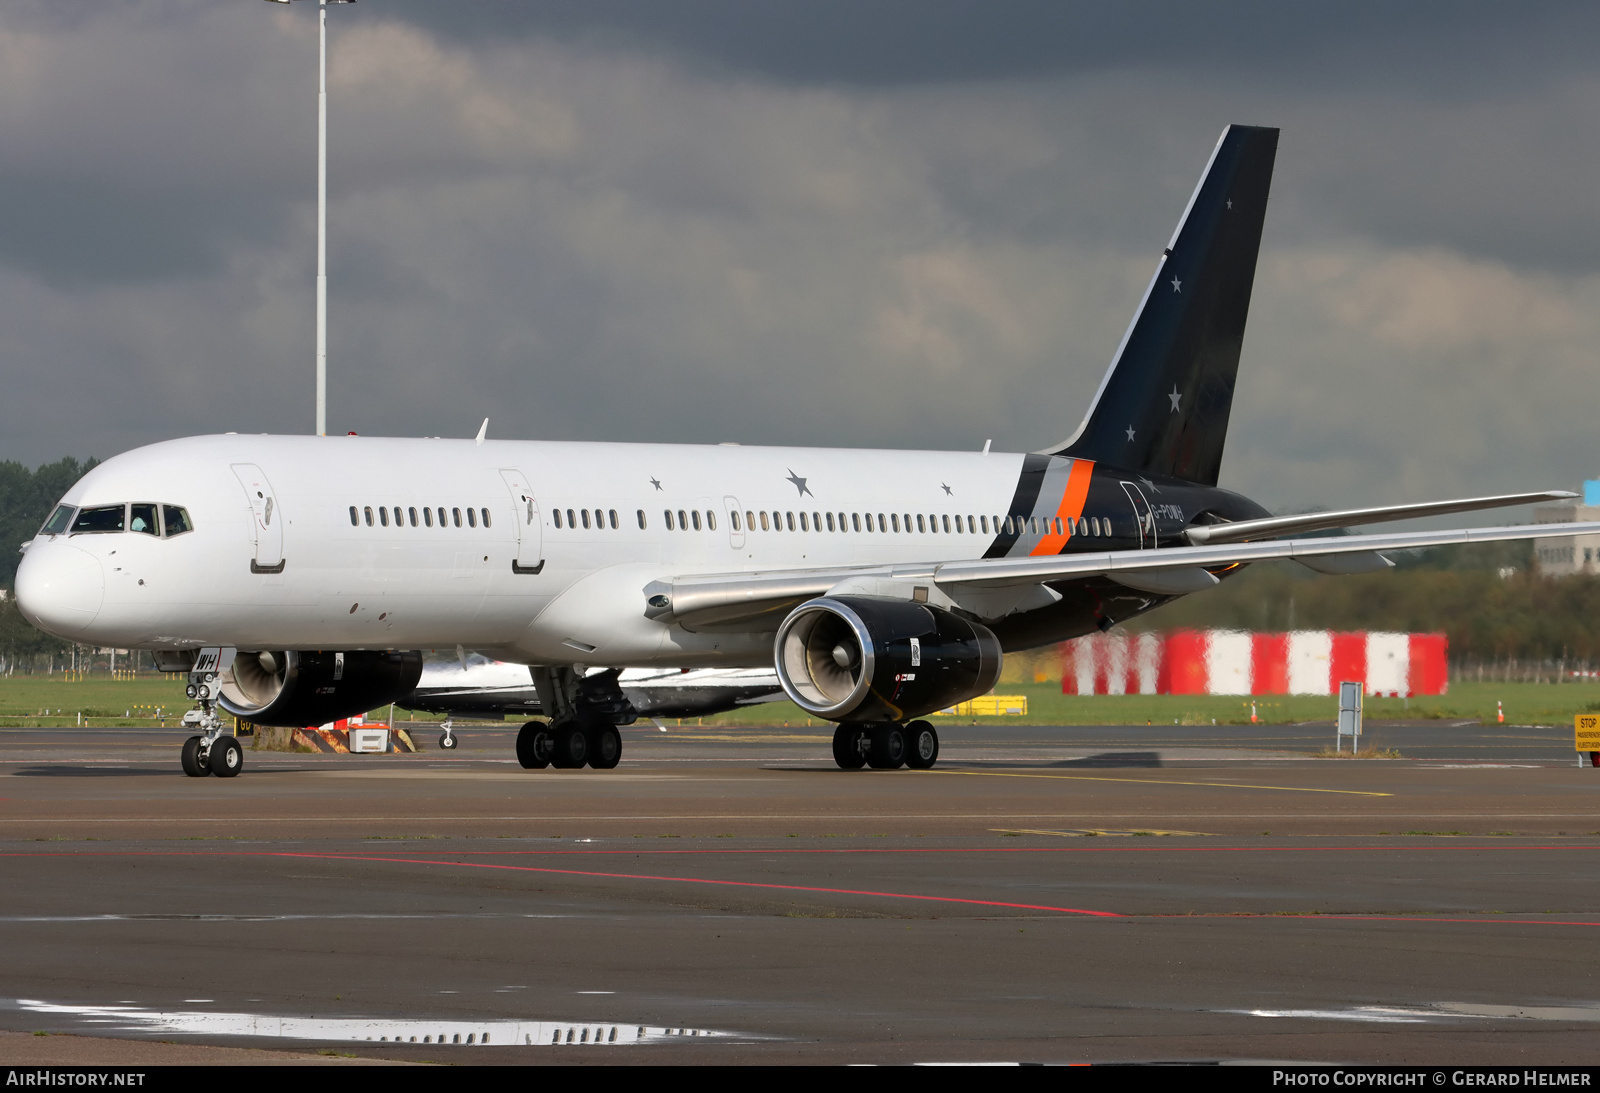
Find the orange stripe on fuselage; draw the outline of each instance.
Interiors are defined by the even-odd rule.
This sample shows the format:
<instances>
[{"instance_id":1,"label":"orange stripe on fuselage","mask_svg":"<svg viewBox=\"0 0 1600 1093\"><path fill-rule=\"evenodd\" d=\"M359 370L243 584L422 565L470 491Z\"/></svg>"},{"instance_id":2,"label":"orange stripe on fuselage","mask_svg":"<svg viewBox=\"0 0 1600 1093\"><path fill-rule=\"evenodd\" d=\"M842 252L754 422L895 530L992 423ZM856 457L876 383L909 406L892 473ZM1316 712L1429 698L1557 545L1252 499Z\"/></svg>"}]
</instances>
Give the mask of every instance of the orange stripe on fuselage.
<instances>
[{"instance_id":1,"label":"orange stripe on fuselage","mask_svg":"<svg viewBox=\"0 0 1600 1093\"><path fill-rule=\"evenodd\" d=\"M1074 522L1082 516L1094 467L1093 461L1078 459L1073 461L1069 474L1069 478L1055 515L1062 524L1063 530L1062 534L1049 533L1042 538L1029 554L1035 556L1060 554L1071 537Z\"/></svg>"}]
</instances>

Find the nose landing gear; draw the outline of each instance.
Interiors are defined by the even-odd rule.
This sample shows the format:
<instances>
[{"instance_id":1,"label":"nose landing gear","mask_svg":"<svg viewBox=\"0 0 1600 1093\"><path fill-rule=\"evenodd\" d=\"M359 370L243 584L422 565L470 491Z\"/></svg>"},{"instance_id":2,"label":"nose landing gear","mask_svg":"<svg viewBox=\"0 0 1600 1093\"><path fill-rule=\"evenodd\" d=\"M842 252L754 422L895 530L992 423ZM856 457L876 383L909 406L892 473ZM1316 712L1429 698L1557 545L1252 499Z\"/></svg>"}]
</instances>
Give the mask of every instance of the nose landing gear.
<instances>
[{"instance_id":1,"label":"nose landing gear","mask_svg":"<svg viewBox=\"0 0 1600 1093\"><path fill-rule=\"evenodd\" d=\"M454 750L457 746L458 742L453 733L453 724L451 719L447 718L441 724L443 731L439 739L439 747L444 750Z\"/></svg>"},{"instance_id":2,"label":"nose landing gear","mask_svg":"<svg viewBox=\"0 0 1600 1093\"><path fill-rule=\"evenodd\" d=\"M185 694L196 700L196 707L185 713L182 722L185 726L201 729L201 733L186 739L181 752L181 768L189 777L203 777L210 774L225 778L237 776L243 767L243 751L236 738L226 732L226 726L216 710L221 684L219 679L220 657L201 657L190 674Z\"/></svg>"}]
</instances>

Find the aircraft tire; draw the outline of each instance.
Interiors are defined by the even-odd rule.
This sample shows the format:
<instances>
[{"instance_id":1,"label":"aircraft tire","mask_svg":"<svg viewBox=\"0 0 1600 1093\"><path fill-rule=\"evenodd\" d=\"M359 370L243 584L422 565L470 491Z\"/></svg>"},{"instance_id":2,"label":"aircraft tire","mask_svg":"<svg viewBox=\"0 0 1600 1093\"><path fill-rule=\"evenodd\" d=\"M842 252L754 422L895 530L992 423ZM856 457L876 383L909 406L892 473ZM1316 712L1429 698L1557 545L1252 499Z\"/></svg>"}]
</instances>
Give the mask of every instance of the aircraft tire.
<instances>
[{"instance_id":1,"label":"aircraft tire","mask_svg":"<svg viewBox=\"0 0 1600 1093\"><path fill-rule=\"evenodd\" d=\"M542 769L548 767L554 742L544 722L534 720L525 724L519 732L516 743L516 752L520 765L526 769Z\"/></svg>"},{"instance_id":2,"label":"aircraft tire","mask_svg":"<svg viewBox=\"0 0 1600 1093\"><path fill-rule=\"evenodd\" d=\"M870 731L870 741L866 758L867 763L872 769L893 770L905 765L908 750L905 730L897 722L874 726Z\"/></svg>"},{"instance_id":3,"label":"aircraft tire","mask_svg":"<svg viewBox=\"0 0 1600 1093\"><path fill-rule=\"evenodd\" d=\"M552 766L559 769L578 769L586 765L588 758L588 736L581 726L565 725L553 730L554 746L550 761Z\"/></svg>"},{"instance_id":4,"label":"aircraft tire","mask_svg":"<svg viewBox=\"0 0 1600 1093\"><path fill-rule=\"evenodd\" d=\"M609 725L602 725L589 730L587 743L587 763L594 769L613 769L619 764L622 750L620 735L616 727Z\"/></svg>"},{"instance_id":5,"label":"aircraft tire","mask_svg":"<svg viewBox=\"0 0 1600 1093\"><path fill-rule=\"evenodd\" d=\"M211 773L209 767L200 760L200 748L202 741L201 736L192 736L185 741L181 753L181 765L184 773L191 777L204 777Z\"/></svg>"},{"instance_id":6,"label":"aircraft tire","mask_svg":"<svg viewBox=\"0 0 1600 1093\"><path fill-rule=\"evenodd\" d=\"M905 729L907 742L906 764L910 769L925 770L934 766L939 752L939 742L937 732L931 724L925 721L918 720L908 724Z\"/></svg>"},{"instance_id":7,"label":"aircraft tire","mask_svg":"<svg viewBox=\"0 0 1600 1093\"><path fill-rule=\"evenodd\" d=\"M841 724L836 728L833 739L833 753L836 763L840 768L848 770L859 769L864 766L866 761L859 743L864 732L859 725Z\"/></svg>"},{"instance_id":8,"label":"aircraft tire","mask_svg":"<svg viewBox=\"0 0 1600 1093\"><path fill-rule=\"evenodd\" d=\"M242 748L235 737L229 736L221 736L214 741L209 752L208 763L211 773L219 777L230 778L238 775L242 769L243 763Z\"/></svg>"},{"instance_id":9,"label":"aircraft tire","mask_svg":"<svg viewBox=\"0 0 1600 1093\"><path fill-rule=\"evenodd\" d=\"M453 734L446 733L441 735L439 742L439 747L444 750L454 750L457 746L457 741Z\"/></svg>"}]
</instances>

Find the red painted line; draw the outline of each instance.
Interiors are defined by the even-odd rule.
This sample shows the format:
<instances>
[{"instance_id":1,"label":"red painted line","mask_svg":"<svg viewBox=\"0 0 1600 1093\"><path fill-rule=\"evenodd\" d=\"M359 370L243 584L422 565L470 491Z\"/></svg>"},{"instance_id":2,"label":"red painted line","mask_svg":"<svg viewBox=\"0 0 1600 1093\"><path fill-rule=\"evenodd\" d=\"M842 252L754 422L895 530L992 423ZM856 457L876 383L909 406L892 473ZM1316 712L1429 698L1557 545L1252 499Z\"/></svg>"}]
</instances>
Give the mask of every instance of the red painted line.
<instances>
[{"instance_id":1,"label":"red painted line","mask_svg":"<svg viewBox=\"0 0 1600 1093\"><path fill-rule=\"evenodd\" d=\"M1414 915L1351 915L1304 913L1210 912L1190 915L1126 915L1122 917L1170 920L1190 918L1286 919L1300 921L1326 920L1331 921L1408 922L1458 924L1505 924L1600 927L1600 921L1588 921L1545 919L1513 919L1487 915L1479 918L1441 917Z\"/></svg>"},{"instance_id":2,"label":"red painted line","mask_svg":"<svg viewBox=\"0 0 1600 1093\"><path fill-rule=\"evenodd\" d=\"M1092 917L1127 917L1115 912L1030 904L878 891L672 876L631 874L487 863L475 863L440 860L294 852L274 852L269 856L344 861L360 861L399 864L417 864L615 879L643 880L665 882L874 897L1053 912Z\"/></svg>"}]
</instances>

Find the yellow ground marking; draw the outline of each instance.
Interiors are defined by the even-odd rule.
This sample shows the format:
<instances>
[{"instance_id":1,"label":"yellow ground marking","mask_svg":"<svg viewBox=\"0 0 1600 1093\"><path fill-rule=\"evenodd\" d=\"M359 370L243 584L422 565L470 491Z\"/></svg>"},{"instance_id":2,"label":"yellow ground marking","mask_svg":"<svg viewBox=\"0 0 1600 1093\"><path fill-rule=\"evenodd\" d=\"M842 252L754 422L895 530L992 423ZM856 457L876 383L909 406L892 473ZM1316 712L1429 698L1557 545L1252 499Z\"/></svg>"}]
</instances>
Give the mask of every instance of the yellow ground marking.
<instances>
[{"instance_id":1,"label":"yellow ground marking","mask_svg":"<svg viewBox=\"0 0 1600 1093\"><path fill-rule=\"evenodd\" d=\"M1110 836L1114 837L1135 836L1209 836L1217 834L1204 832L1149 829L1129 829L1125 830L1093 829L1046 830L1040 829L989 829L993 832L1014 835L1022 835L1027 834L1072 837Z\"/></svg>"},{"instance_id":2,"label":"yellow ground marking","mask_svg":"<svg viewBox=\"0 0 1600 1093\"><path fill-rule=\"evenodd\" d=\"M1292 792L1302 792L1386 797L1394 795L1386 792L1244 784L1195 782L1157 779L1124 778L1120 777L1009 772L929 770L918 773L964 776L1035 778L1066 780L1084 780L1181 786L1199 786L1215 788L1238 788Z\"/></svg>"}]
</instances>

